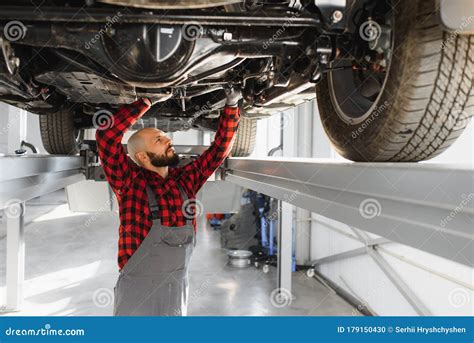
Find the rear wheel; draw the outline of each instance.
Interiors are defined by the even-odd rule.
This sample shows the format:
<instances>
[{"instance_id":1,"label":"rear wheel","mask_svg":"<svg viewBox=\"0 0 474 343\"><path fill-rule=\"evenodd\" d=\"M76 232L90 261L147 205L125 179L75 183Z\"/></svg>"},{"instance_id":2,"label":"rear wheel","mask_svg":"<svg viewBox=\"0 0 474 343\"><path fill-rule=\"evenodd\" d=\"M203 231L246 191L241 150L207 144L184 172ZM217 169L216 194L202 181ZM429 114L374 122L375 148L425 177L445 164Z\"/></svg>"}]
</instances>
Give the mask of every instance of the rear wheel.
<instances>
[{"instance_id":1,"label":"rear wheel","mask_svg":"<svg viewBox=\"0 0 474 343\"><path fill-rule=\"evenodd\" d=\"M255 144L257 127L257 119L249 118L241 116L236 134L235 135L235 140L231 151L231 155L235 157L244 157L248 156L253 152Z\"/></svg>"},{"instance_id":2,"label":"rear wheel","mask_svg":"<svg viewBox=\"0 0 474 343\"><path fill-rule=\"evenodd\" d=\"M367 44L368 62L364 68L359 68L361 63L350 59L340 59L331 66L347 68L328 72L328 77L317 86L318 105L324 128L337 151L346 158L357 161L418 161L434 157L449 147L463 131L473 114L474 104L473 76L474 62L474 36L453 34L444 31L439 24L436 0L402 0L397 2L393 12L388 7L388 12L381 16L360 20L356 31ZM374 30L379 30L376 42L363 36L368 25Z\"/></svg>"},{"instance_id":3,"label":"rear wheel","mask_svg":"<svg viewBox=\"0 0 474 343\"><path fill-rule=\"evenodd\" d=\"M74 155L78 153L84 135L84 131L74 127L73 112L69 110L64 109L54 113L39 116L41 134L43 146L45 147L46 151L51 154Z\"/></svg>"}]
</instances>

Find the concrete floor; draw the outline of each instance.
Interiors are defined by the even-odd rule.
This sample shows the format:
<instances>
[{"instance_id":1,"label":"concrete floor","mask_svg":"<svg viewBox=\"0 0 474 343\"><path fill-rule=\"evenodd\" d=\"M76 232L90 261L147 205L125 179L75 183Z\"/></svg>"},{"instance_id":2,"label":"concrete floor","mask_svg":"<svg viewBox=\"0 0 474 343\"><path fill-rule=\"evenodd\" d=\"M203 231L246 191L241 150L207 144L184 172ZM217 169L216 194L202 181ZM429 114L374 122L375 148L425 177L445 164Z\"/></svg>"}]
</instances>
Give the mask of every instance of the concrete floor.
<instances>
[{"instance_id":1,"label":"concrete floor","mask_svg":"<svg viewBox=\"0 0 474 343\"><path fill-rule=\"evenodd\" d=\"M97 214L71 213L67 207L64 190L28 201L25 216L25 247L26 255L25 280L23 290L24 301L19 311L10 311L3 307L2 315L15 316L107 316L112 315L113 290L118 274L116 259L118 232L118 214L113 212ZM201 220L198 229L198 241L190 267L190 287L188 315L195 316L261 316L272 315L309 316L354 315L358 312L350 305L315 279L308 279L302 271L293 274L293 301L283 307L270 296L276 287L276 269L272 266L268 275L253 267L238 269L227 266L226 250L220 248L219 231L215 231L207 225L205 220ZM0 259L0 275L1 305L5 304L5 223L3 218L0 231L0 251L4 257Z\"/></svg>"}]
</instances>

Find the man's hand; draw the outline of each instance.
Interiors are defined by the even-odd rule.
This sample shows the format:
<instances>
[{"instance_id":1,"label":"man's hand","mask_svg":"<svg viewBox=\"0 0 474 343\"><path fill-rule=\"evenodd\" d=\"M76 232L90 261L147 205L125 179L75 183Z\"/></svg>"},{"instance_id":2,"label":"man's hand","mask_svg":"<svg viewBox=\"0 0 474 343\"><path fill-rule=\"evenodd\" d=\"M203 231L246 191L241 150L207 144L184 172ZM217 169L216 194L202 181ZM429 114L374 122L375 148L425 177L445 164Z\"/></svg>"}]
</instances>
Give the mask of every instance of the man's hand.
<instances>
[{"instance_id":1,"label":"man's hand","mask_svg":"<svg viewBox=\"0 0 474 343\"><path fill-rule=\"evenodd\" d=\"M242 92L240 88L236 88L232 87L230 88L226 88L225 90L227 97L226 102L226 106L233 107L237 107L238 105L239 100L242 98Z\"/></svg>"},{"instance_id":2,"label":"man's hand","mask_svg":"<svg viewBox=\"0 0 474 343\"><path fill-rule=\"evenodd\" d=\"M145 103L146 104L150 106L151 106L155 105L158 101L159 100L154 100L150 98L145 97L143 98L142 98Z\"/></svg>"},{"instance_id":3,"label":"man's hand","mask_svg":"<svg viewBox=\"0 0 474 343\"><path fill-rule=\"evenodd\" d=\"M152 106L151 100L148 98L142 98L143 101L146 105L151 106Z\"/></svg>"}]
</instances>

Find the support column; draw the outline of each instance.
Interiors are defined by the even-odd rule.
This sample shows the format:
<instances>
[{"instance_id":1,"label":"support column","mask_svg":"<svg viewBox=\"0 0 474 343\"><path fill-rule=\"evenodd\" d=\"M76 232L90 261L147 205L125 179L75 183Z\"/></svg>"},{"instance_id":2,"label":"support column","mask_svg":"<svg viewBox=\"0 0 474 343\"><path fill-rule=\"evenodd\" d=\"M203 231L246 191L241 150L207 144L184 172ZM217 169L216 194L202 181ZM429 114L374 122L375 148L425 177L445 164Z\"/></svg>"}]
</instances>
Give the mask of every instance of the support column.
<instances>
[{"instance_id":1,"label":"support column","mask_svg":"<svg viewBox=\"0 0 474 343\"><path fill-rule=\"evenodd\" d=\"M282 297L286 294L291 294L292 280L292 238L293 206L286 202L281 201L281 210L280 223L278 233L278 267L277 271L278 283L278 288L282 290Z\"/></svg>"},{"instance_id":2,"label":"support column","mask_svg":"<svg viewBox=\"0 0 474 343\"><path fill-rule=\"evenodd\" d=\"M294 118L296 125L297 138L296 153L296 157L312 157L313 123L313 103L309 102L301 105L297 108ZM295 257L297 265L304 265L310 258L311 236L311 212L302 208L296 208L295 243Z\"/></svg>"},{"instance_id":3,"label":"support column","mask_svg":"<svg viewBox=\"0 0 474 343\"><path fill-rule=\"evenodd\" d=\"M23 297L23 288L25 264L25 251L24 228L24 220L25 202L12 202L4 209L6 216L7 231L6 260L6 306L8 311L20 309Z\"/></svg>"}]
</instances>

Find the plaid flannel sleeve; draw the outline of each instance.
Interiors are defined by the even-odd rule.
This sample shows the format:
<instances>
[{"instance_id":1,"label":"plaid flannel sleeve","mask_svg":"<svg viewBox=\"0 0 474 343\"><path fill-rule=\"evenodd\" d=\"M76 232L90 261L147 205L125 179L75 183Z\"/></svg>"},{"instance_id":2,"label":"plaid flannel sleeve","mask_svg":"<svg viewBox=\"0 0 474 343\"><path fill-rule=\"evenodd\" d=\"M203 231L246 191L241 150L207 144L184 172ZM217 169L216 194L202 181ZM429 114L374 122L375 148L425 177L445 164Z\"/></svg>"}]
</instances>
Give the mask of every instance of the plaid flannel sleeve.
<instances>
[{"instance_id":1,"label":"plaid flannel sleeve","mask_svg":"<svg viewBox=\"0 0 474 343\"><path fill-rule=\"evenodd\" d=\"M126 187L133 177L132 172L135 169L132 161L130 161L121 142L124 135L128 130L150 107L150 106L140 99L132 103L121 106L115 114L106 120L107 124L102 127L97 128L96 132L97 148L100 161L107 179L113 190L120 193L125 185Z\"/></svg>"},{"instance_id":2,"label":"plaid flannel sleeve","mask_svg":"<svg viewBox=\"0 0 474 343\"><path fill-rule=\"evenodd\" d=\"M219 123L214 140L208 149L204 152L194 161L184 166L180 172L184 185L191 189L192 193L195 194L212 174L222 163L229 154L233 143L240 119L240 108L225 107L224 112L219 119Z\"/></svg>"}]
</instances>

